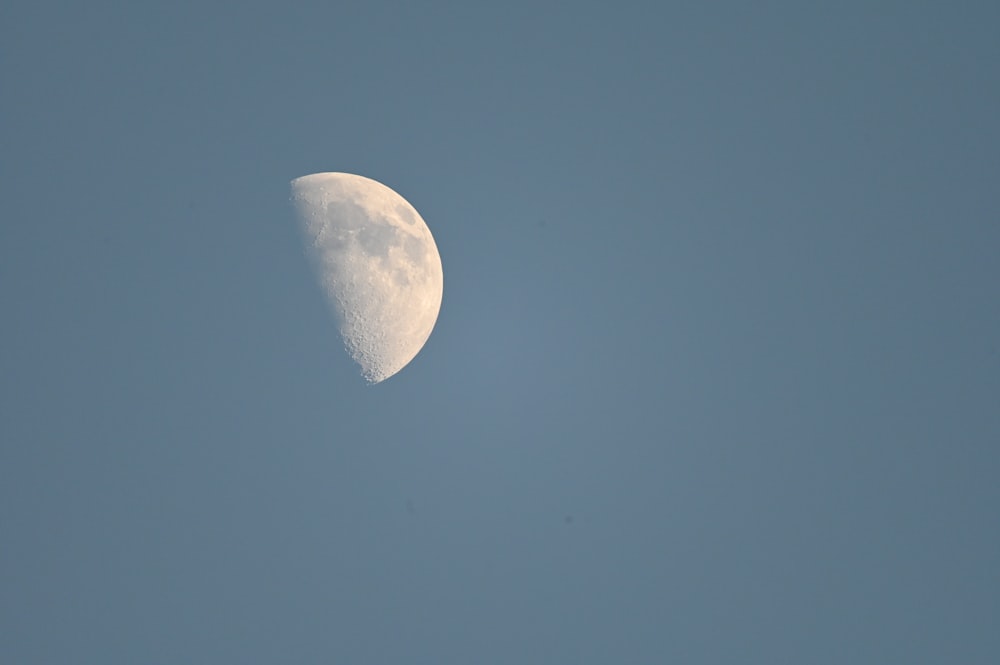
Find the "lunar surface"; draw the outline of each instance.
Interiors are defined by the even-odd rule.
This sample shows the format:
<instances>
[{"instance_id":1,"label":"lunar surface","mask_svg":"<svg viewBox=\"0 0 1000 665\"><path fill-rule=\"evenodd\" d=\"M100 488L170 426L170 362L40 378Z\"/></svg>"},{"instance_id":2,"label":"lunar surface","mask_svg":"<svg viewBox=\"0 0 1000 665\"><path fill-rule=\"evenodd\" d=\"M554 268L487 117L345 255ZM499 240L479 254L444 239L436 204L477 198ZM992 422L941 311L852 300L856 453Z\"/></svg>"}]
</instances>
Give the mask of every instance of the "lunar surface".
<instances>
[{"instance_id":1,"label":"lunar surface","mask_svg":"<svg viewBox=\"0 0 1000 665\"><path fill-rule=\"evenodd\" d=\"M345 348L369 383L378 383L392 376L409 363L423 347L437 320L443 293L443 275L440 257L430 230L415 209L401 196L385 185L361 176L344 173L318 173L297 178L291 182L292 197L311 262L334 312Z\"/></svg>"}]
</instances>

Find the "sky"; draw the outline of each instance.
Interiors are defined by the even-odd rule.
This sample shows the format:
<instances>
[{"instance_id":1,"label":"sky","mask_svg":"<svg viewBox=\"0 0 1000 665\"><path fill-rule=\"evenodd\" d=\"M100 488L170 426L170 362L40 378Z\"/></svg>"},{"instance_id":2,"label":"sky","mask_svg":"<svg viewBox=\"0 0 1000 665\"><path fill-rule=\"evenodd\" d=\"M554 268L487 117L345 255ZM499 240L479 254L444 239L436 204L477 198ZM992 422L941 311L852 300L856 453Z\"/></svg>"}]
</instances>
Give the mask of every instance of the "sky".
<instances>
[{"instance_id":1,"label":"sky","mask_svg":"<svg viewBox=\"0 0 1000 665\"><path fill-rule=\"evenodd\" d=\"M996 2L349 3L11 2L0 11L0 662L12 663L685 664L997 663L1000 658L1000 482L1000 189L1000 43ZM289 181L320 170L356 173L389 185L414 205L435 235L445 274L439 321L423 350L399 375L367 387L338 342L336 325L305 257L289 200Z\"/></svg>"}]
</instances>

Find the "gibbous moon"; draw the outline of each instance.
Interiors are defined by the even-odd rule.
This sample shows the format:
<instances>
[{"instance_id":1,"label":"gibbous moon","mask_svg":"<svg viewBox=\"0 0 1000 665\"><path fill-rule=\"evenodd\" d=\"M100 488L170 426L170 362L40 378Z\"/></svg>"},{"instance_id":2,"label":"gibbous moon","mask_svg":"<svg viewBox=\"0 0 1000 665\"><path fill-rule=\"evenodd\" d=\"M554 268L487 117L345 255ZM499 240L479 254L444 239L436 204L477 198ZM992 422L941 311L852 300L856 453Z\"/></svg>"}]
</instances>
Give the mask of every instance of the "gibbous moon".
<instances>
[{"instance_id":1,"label":"gibbous moon","mask_svg":"<svg viewBox=\"0 0 1000 665\"><path fill-rule=\"evenodd\" d=\"M425 344L437 320L443 293L442 265L434 239L422 218L406 200L387 186L365 177L344 173L318 173L297 178L291 182L292 197L311 262L336 316L345 348L369 383L378 383L395 374L412 360Z\"/></svg>"}]
</instances>

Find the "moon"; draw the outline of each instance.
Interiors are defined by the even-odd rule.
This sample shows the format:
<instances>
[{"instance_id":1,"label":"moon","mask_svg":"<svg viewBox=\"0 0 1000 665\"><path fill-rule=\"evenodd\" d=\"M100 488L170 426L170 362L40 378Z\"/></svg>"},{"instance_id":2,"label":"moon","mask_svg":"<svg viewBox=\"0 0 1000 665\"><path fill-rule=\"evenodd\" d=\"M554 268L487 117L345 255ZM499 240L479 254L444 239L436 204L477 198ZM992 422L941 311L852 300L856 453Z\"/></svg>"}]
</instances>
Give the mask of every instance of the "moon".
<instances>
[{"instance_id":1,"label":"moon","mask_svg":"<svg viewBox=\"0 0 1000 665\"><path fill-rule=\"evenodd\" d=\"M310 261L336 317L345 349L359 367L362 377L372 385L395 375L418 354L431 334L439 313L443 292L443 271L438 249L429 229L419 214L404 198L388 187L374 180L354 174L328 172L303 176L291 181L292 198Z\"/></svg>"}]
</instances>

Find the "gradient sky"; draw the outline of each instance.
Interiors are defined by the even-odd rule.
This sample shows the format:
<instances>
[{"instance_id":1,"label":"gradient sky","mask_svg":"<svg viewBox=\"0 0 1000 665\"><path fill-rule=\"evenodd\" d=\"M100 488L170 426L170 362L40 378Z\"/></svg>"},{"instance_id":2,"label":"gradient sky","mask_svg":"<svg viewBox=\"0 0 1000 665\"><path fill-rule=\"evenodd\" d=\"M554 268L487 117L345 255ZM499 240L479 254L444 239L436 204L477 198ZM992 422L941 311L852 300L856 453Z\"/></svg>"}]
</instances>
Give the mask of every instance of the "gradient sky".
<instances>
[{"instance_id":1,"label":"gradient sky","mask_svg":"<svg viewBox=\"0 0 1000 665\"><path fill-rule=\"evenodd\" d=\"M364 3L13 2L0 9L0 657L3 663L457 664L852 664L1000 663L1000 187L1000 10L995 2ZM368 388L351 365L305 258L288 199L290 179L317 171L347 171L385 182L415 205L435 235L446 273L442 313L424 351L396 377Z\"/></svg>"}]
</instances>

